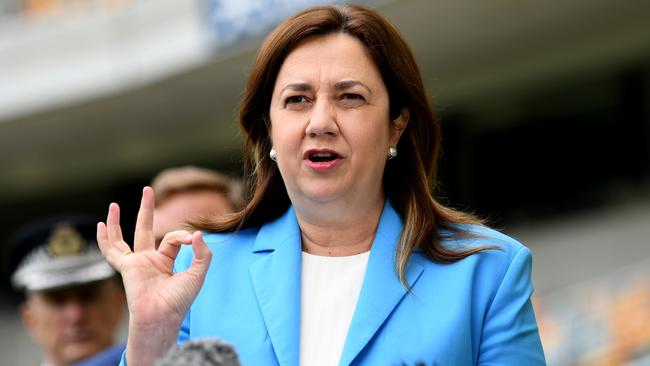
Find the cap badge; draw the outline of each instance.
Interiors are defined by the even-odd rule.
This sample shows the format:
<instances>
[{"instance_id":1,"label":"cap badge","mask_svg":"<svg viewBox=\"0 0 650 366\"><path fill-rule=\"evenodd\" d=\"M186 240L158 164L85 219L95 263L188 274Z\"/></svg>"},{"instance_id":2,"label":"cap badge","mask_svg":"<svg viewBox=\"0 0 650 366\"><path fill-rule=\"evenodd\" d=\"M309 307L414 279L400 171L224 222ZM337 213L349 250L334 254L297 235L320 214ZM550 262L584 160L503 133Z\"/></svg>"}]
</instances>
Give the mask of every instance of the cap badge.
<instances>
[{"instance_id":1,"label":"cap badge","mask_svg":"<svg viewBox=\"0 0 650 366\"><path fill-rule=\"evenodd\" d=\"M76 254L80 253L82 251L84 242L80 233L71 226L63 225L55 229L48 240L48 249L54 256L58 256Z\"/></svg>"}]
</instances>

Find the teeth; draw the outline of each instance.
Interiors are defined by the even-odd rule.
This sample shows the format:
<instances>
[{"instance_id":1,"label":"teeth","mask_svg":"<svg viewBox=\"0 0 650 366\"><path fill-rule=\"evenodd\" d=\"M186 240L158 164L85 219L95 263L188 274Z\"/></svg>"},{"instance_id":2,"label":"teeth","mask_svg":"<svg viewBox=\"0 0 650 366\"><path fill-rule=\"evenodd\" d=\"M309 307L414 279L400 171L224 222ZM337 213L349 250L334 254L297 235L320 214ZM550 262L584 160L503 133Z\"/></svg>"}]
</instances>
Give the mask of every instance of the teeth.
<instances>
[{"instance_id":1,"label":"teeth","mask_svg":"<svg viewBox=\"0 0 650 366\"><path fill-rule=\"evenodd\" d=\"M330 153L314 153L309 156L309 160L316 162L320 162L332 160L336 158L336 154Z\"/></svg>"}]
</instances>

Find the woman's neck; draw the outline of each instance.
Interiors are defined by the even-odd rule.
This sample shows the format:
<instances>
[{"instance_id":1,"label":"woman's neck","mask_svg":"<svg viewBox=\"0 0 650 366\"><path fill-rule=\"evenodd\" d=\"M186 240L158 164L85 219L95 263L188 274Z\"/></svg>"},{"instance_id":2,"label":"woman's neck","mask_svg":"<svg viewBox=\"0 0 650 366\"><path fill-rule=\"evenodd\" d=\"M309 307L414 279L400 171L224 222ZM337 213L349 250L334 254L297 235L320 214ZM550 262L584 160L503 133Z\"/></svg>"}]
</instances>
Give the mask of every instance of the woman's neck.
<instances>
[{"instance_id":1,"label":"woman's neck","mask_svg":"<svg viewBox=\"0 0 650 366\"><path fill-rule=\"evenodd\" d=\"M301 232L303 251L311 254L323 256L348 256L363 253L369 251L372 245L384 204L383 198L367 205L365 209L357 207L348 209L343 211L323 209L309 211L319 214L306 215L302 214L300 209L296 207L296 213Z\"/></svg>"}]
</instances>

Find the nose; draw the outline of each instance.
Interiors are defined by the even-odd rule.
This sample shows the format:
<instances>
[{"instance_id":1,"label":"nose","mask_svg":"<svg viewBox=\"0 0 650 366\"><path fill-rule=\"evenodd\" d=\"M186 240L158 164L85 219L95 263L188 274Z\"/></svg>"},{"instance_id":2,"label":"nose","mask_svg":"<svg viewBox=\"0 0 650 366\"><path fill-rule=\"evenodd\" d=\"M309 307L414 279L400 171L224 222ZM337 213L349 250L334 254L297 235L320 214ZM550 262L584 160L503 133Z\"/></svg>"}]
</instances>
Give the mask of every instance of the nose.
<instances>
[{"instance_id":1,"label":"nose","mask_svg":"<svg viewBox=\"0 0 650 366\"><path fill-rule=\"evenodd\" d=\"M320 98L316 102L311 110L310 119L305 131L307 135L311 137L322 136L336 136L339 132L335 106L330 102L324 98Z\"/></svg>"},{"instance_id":2,"label":"nose","mask_svg":"<svg viewBox=\"0 0 650 366\"><path fill-rule=\"evenodd\" d=\"M84 305L81 301L71 300L65 302L62 307L63 316L66 320L70 322L75 323L79 321L83 318L84 310Z\"/></svg>"}]
</instances>

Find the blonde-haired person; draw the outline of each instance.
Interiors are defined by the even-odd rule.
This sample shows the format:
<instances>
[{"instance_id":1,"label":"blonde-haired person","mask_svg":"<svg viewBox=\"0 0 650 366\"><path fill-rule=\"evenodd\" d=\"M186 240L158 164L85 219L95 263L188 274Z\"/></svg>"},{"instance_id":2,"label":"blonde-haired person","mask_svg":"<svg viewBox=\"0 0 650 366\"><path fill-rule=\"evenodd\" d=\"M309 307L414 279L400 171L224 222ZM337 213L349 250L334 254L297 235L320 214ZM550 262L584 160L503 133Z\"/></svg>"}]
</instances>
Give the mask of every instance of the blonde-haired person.
<instances>
[{"instance_id":1,"label":"blonde-haired person","mask_svg":"<svg viewBox=\"0 0 650 366\"><path fill-rule=\"evenodd\" d=\"M240 182L217 171L200 167L188 165L164 169L153 178L151 185L155 193L155 203L153 231L157 245L161 242L165 234L177 230L186 228L188 222L207 217L217 217L231 213L241 206L242 195Z\"/></svg>"},{"instance_id":2,"label":"blonde-haired person","mask_svg":"<svg viewBox=\"0 0 650 366\"><path fill-rule=\"evenodd\" d=\"M252 195L242 210L230 217L195 223L203 232L177 232L167 235L156 251L152 234L153 191L145 187L137 224L134 253L121 238L118 206L111 203L106 224L98 224L98 235L105 257L123 273L130 310L130 330L124 362L132 366L150 364L177 340L218 337L234 345L244 365L381 365L404 364L477 365L540 365L545 363L531 302L531 257L527 248L509 237L482 226L471 217L443 206L433 198L437 157L440 147L440 126L430 107L416 63L405 41L389 22L373 10L356 6L310 8L288 19L267 37L254 60L241 105L240 121L246 140L246 162Z\"/></svg>"}]
</instances>

